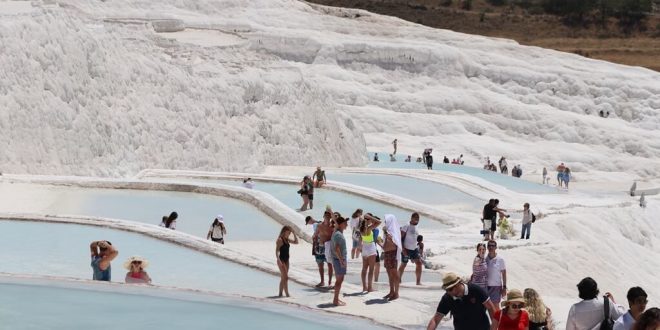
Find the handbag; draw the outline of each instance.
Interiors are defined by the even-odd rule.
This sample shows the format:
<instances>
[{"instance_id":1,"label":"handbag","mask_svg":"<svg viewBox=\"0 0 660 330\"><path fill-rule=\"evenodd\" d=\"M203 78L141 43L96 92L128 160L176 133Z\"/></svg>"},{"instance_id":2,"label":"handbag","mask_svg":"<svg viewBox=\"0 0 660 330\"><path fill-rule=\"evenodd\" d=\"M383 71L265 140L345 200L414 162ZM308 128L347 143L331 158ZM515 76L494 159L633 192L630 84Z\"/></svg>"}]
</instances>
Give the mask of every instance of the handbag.
<instances>
[{"instance_id":1,"label":"handbag","mask_svg":"<svg viewBox=\"0 0 660 330\"><path fill-rule=\"evenodd\" d=\"M612 320L610 316L609 299L607 296L604 296L604 314L605 318L604 319L601 323L600 328L602 330L613 330L614 321Z\"/></svg>"}]
</instances>

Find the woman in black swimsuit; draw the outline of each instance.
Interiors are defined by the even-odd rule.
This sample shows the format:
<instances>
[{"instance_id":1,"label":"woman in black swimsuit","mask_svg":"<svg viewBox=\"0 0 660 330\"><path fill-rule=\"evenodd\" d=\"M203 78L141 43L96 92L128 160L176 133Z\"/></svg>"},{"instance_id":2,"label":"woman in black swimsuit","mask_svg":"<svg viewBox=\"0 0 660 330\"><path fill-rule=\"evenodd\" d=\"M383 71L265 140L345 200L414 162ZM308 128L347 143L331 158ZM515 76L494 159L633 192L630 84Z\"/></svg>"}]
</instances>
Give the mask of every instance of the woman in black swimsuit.
<instances>
[{"instance_id":1,"label":"woman in black swimsuit","mask_svg":"<svg viewBox=\"0 0 660 330\"><path fill-rule=\"evenodd\" d=\"M281 278L279 288L279 297L283 297L283 291L286 295L286 297L290 297L288 289L288 281L289 259L290 255L289 252L290 244L298 244L298 238L297 236L290 226L284 226L281 231L276 241L276 248L275 252L276 254L277 264L281 274ZM293 241L288 237L293 233Z\"/></svg>"}]
</instances>

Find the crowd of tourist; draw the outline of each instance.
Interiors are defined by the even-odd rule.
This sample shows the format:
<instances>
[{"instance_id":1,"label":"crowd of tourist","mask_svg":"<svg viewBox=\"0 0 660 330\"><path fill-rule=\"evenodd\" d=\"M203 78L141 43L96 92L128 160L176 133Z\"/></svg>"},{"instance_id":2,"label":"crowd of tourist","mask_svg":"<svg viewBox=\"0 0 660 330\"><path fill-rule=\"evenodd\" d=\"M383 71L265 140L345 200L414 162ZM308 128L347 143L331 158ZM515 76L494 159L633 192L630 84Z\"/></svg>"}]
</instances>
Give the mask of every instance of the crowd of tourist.
<instances>
[{"instance_id":1,"label":"crowd of tourist","mask_svg":"<svg viewBox=\"0 0 660 330\"><path fill-rule=\"evenodd\" d=\"M382 218L358 208L351 214L350 219L326 206L321 222L308 215L304 223L313 227L312 254L317 265L320 279L316 287L334 290L332 304L336 306L347 305L340 299L343 282L348 269L349 253L345 233L351 238L350 259L362 258L360 277L363 293L374 292L374 282L378 282L382 262L388 277L389 290L383 299L390 302L398 299L401 281L408 263L414 263L416 285L422 285L424 250L423 236L417 231L421 216L416 212L412 213L408 222L401 225L393 214L385 214ZM534 288L509 289L506 262L497 252L498 245L495 234L499 222L507 221L509 214L501 207L499 199L490 199L482 210L483 241L476 245L476 255L472 261L472 274L465 278L449 271L442 277L442 288L445 292L441 298L435 313L427 325L427 329L435 329L450 314L456 330L554 330L555 326L551 311ZM587 330L604 329L627 330L660 330L660 310L656 308L645 309L649 298L641 287L630 288L627 295L628 308L618 304L609 292L601 296L596 280L587 276L577 284L579 301L570 308L566 322L566 330ZM299 243L299 239L292 227L284 226L277 237L275 244L275 257L280 274L279 297L290 297L288 286L290 263L290 245ZM90 243L93 280L111 281L111 263L120 253L109 241L101 240ZM132 256L125 261L126 274L124 282L134 284L150 284L152 280L146 270L149 264L147 260L138 256ZM304 203L300 210L313 209L313 188L322 187L326 180L325 172L319 167L312 176L305 176L298 193L302 195ZM208 231L207 239L223 245L227 233L223 216L217 215ZM537 216L531 212L529 203L524 203L520 239L530 239L531 227ZM160 227L176 230L177 212L171 212L170 216L164 216ZM567 185L569 180L562 177L571 171L562 163L557 169L558 180ZM506 160L503 156L499 163L503 173L507 171ZM544 182L548 174L544 168Z\"/></svg>"}]
</instances>

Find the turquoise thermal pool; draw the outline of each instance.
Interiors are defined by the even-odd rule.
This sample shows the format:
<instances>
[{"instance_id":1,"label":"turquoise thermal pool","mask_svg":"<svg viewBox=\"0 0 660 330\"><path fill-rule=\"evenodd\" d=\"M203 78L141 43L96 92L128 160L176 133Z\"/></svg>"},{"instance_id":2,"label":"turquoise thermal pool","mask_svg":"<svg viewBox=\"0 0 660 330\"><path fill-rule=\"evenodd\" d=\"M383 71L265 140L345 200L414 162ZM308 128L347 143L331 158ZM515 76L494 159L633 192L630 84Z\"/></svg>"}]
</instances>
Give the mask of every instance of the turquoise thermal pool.
<instances>
[{"instance_id":1,"label":"turquoise thermal pool","mask_svg":"<svg viewBox=\"0 0 660 330\"><path fill-rule=\"evenodd\" d=\"M172 330L185 329L261 329L265 328L294 330L313 329L325 330L344 329L358 326L362 329L380 329L381 327L367 321L346 316L338 317L334 315L313 312L302 308L246 299L232 298L189 292L165 291L152 288L129 286L111 286L98 283L76 283L48 280L24 280L0 277L0 316L3 328L31 330L108 329Z\"/></svg>"},{"instance_id":2,"label":"turquoise thermal pool","mask_svg":"<svg viewBox=\"0 0 660 330\"><path fill-rule=\"evenodd\" d=\"M135 233L94 226L23 221L10 221L2 220L0 224L0 261L0 272L6 273L91 279L90 254L89 243L96 240L108 240L118 249L119 255L112 264L112 282L124 282L126 271L122 266L124 261L131 256L137 255L146 258L150 263L148 270L154 284L235 294L247 294L255 296L269 296L277 293L279 277L171 243ZM295 291L303 290L303 286L290 282L290 290Z\"/></svg>"}]
</instances>

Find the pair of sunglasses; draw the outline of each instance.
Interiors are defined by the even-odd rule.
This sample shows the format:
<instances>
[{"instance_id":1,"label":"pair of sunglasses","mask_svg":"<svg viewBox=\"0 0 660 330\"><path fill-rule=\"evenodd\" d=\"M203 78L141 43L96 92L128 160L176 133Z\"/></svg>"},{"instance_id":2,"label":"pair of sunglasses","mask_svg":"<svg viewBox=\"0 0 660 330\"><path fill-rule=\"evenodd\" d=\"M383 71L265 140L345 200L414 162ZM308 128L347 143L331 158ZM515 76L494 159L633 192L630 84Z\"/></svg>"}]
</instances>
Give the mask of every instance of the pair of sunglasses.
<instances>
[{"instance_id":1,"label":"pair of sunglasses","mask_svg":"<svg viewBox=\"0 0 660 330\"><path fill-rule=\"evenodd\" d=\"M141 264L142 262L143 261L135 260L131 262L133 263L131 264Z\"/></svg>"},{"instance_id":2,"label":"pair of sunglasses","mask_svg":"<svg viewBox=\"0 0 660 330\"><path fill-rule=\"evenodd\" d=\"M524 307L524 304L511 304L508 306L514 309L520 309Z\"/></svg>"}]
</instances>

